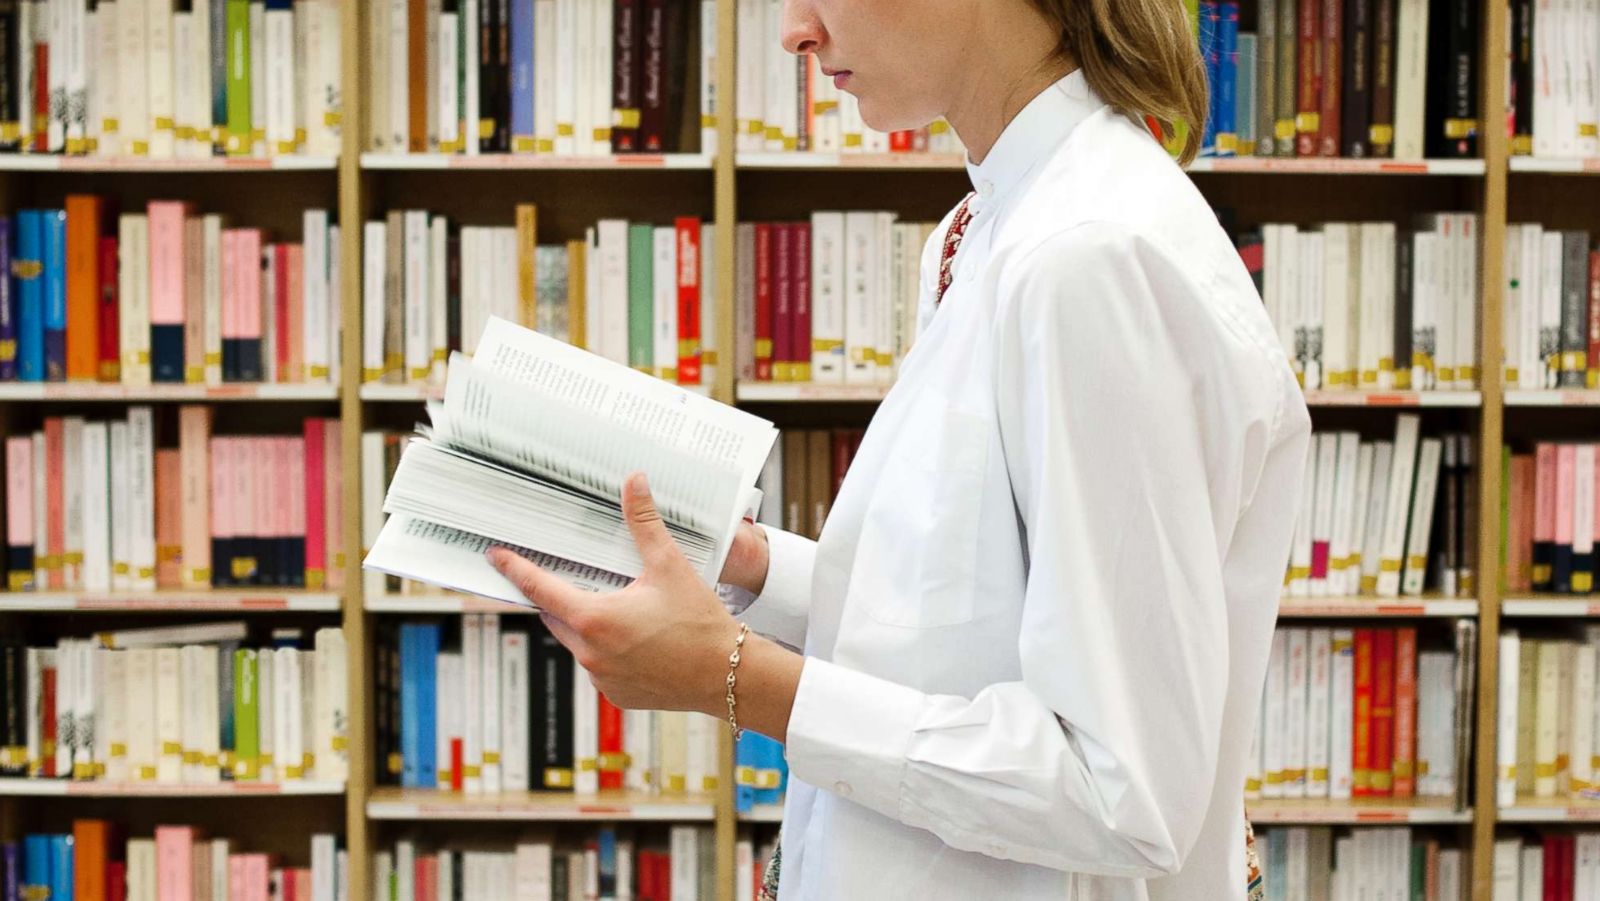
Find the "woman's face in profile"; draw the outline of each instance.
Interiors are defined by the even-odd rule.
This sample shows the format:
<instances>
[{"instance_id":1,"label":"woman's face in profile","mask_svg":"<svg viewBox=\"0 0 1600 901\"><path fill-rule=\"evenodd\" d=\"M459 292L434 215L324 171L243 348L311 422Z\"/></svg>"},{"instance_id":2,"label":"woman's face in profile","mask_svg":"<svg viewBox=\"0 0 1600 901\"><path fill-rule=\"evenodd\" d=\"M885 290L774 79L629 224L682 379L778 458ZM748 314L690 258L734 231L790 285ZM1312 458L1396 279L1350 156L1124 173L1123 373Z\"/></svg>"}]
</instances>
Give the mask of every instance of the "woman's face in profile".
<instances>
[{"instance_id":1,"label":"woman's face in profile","mask_svg":"<svg viewBox=\"0 0 1600 901\"><path fill-rule=\"evenodd\" d=\"M962 77L964 38L977 23L973 20L985 5L1003 0L784 0L781 36L784 48L792 53L815 54L825 75L831 76L840 89L857 97L864 122L873 129L884 132L922 127L942 115Z\"/></svg>"}]
</instances>

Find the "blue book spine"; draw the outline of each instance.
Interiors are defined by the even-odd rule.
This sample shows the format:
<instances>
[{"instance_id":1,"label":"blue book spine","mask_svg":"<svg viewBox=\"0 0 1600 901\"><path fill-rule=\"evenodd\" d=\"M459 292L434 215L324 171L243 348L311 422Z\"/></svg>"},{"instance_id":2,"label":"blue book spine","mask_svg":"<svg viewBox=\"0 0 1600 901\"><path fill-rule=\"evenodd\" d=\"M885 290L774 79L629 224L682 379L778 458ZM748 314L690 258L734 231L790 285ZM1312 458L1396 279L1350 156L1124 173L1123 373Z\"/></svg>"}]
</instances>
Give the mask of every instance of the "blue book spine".
<instances>
[{"instance_id":1,"label":"blue book spine","mask_svg":"<svg viewBox=\"0 0 1600 901\"><path fill-rule=\"evenodd\" d=\"M65 380L66 279L66 223L64 210L48 210L44 217L44 254L43 267L44 289L44 337L45 379L52 382Z\"/></svg>"},{"instance_id":2,"label":"blue book spine","mask_svg":"<svg viewBox=\"0 0 1600 901\"><path fill-rule=\"evenodd\" d=\"M617 870L616 835L614 827L606 827L599 830L597 843L599 896L603 898L615 898L617 894Z\"/></svg>"},{"instance_id":3,"label":"blue book spine","mask_svg":"<svg viewBox=\"0 0 1600 901\"><path fill-rule=\"evenodd\" d=\"M534 0L510 0L510 26L511 58L510 81L511 89L510 124L513 152L533 152L536 148L535 143L533 74L534 66Z\"/></svg>"},{"instance_id":4,"label":"blue book spine","mask_svg":"<svg viewBox=\"0 0 1600 901\"><path fill-rule=\"evenodd\" d=\"M760 770L760 787L757 792L756 801L761 804L777 804L783 802L785 765L782 745L770 738L757 734L758 759Z\"/></svg>"},{"instance_id":5,"label":"blue book spine","mask_svg":"<svg viewBox=\"0 0 1600 901\"><path fill-rule=\"evenodd\" d=\"M1200 155L1211 156L1216 154L1215 127L1219 103L1217 88L1219 79L1220 55L1218 51L1218 32L1220 28L1220 15L1217 3L1204 0L1199 4L1198 33L1200 51L1204 63L1209 91L1208 115L1202 134Z\"/></svg>"},{"instance_id":6,"label":"blue book spine","mask_svg":"<svg viewBox=\"0 0 1600 901\"><path fill-rule=\"evenodd\" d=\"M755 780L757 766L754 758L756 733L745 731L740 737L736 745L735 762L735 792L736 808L738 812L747 813L754 807L756 796Z\"/></svg>"},{"instance_id":7,"label":"blue book spine","mask_svg":"<svg viewBox=\"0 0 1600 901\"><path fill-rule=\"evenodd\" d=\"M3 881L0 881L0 898L4 901L21 901L20 892L22 874L20 848L14 840L0 844L0 871L3 871Z\"/></svg>"},{"instance_id":8,"label":"blue book spine","mask_svg":"<svg viewBox=\"0 0 1600 901\"><path fill-rule=\"evenodd\" d=\"M73 901L75 888L74 867L74 841L72 835L52 835L51 844L52 857L51 866L51 901Z\"/></svg>"},{"instance_id":9,"label":"blue book spine","mask_svg":"<svg viewBox=\"0 0 1600 901\"><path fill-rule=\"evenodd\" d=\"M438 772L436 727L437 721L437 661L441 644L441 629L437 623L420 624L418 634L419 698L418 737L419 741L418 764L422 787L434 787L438 785Z\"/></svg>"},{"instance_id":10,"label":"blue book spine","mask_svg":"<svg viewBox=\"0 0 1600 901\"><path fill-rule=\"evenodd\" d=\"M1237 135L1234 129L1234 123L1237 116L1237 100L1236 95L1238 72L1239 7L1237 3L1220 3L1220 17L1218 77L1217 87L1218 103L1215 130L1218 156L1234 156L1237 150Z\"/></svg>"},{"instance_id":11,"label":"blue book spine","mask_svg":"<svg viewBox=\"0 0 1600 901\"><path fill-rule=\"evenodd\" d=\"M417 631L419 627L411 623L403 623L399 628L400 680L400 747L402 767L401 782L402 787L416 787L421 785L418 769L421 761L419 745L419 730L421 715L418 707L419 677Z\"/></svg>"},{"instance_id":12,"label":"blue book spine","mask_svg":"<svg viewBox=\"0 0 1600 901\"><path fill-rule=\"evenodd\" d=\"M22 381L42 381L44 377L44 299L43 272L44 213L37 210L24 210L17 214L17 242L13 269L16 279L18 339L17 376Z\"/></svg>"},{"instance_id":13,"label":"blue book spine","mask_svg":"<svg viewBox=\"0 0 1600 901\"><path fill-rule=\"evenodd\" d=\"M219 749L220 753L218 762L220 777L224 782L234 780L233 753L235 749L234 684L234 664L237 642L229 642L219 646L218 655Z\"/></svg>"},{"instance_id":14,"label":"blue book spine","mask_svg":"<svg viewBox=\"0 0 1600 901\"><path fill-rule=\"evenodd\" d=\"M25 898L44 897L51 887L51 836L43 834L32 834L24 837L24 850L25 858L21 880L21 893Z\"/></svg>"},{"instance_id":15,"label":"blue book spine","mask_svg":"<svg viewBox=\"0 0 1600 901\"><path fill-rule=\"evenodd\" d=\"M14 314L14 298L12 273L12 221L10 217L0 217L0 381L13 381L16 377L16 332Z\"/></svg>"}]
</instances>

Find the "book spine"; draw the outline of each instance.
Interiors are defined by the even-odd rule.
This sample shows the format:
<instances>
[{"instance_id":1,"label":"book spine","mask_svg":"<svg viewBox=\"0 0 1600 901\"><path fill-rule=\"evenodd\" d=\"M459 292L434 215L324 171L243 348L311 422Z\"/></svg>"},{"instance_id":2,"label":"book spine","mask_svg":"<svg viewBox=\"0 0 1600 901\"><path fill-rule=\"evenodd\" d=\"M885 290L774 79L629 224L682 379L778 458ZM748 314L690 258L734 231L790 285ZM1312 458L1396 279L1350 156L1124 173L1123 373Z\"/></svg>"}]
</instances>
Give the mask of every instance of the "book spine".
<instances>
[{"instance_id":1,"label":"book spine","mask_svg":"<svg viewBox=\"0 0 1600 901\"><path fill-rule=\"evenodd\" d=\"M773 273L774 269L773 247L774 241L774 226L770 223L757 223L755 227L755 252L754 259L755 289L754 295L755 329L755 378L759 381L772 381L775 376L774 343L775 325Z\"/></svg>"},{"instance_id":2,"label":"book spine","mask_svg":"<svg viewBox=\"0 0 1600 901\"><path fill-rule=\"evenodd\" d=\"M792 381L809 383L812 379L813 286L812 281L812 225L808 222L798 222L791 225L793 235L791 243L793 258L789 268L794 285L792 293L793 303L790 376Z\"/></svg>"},{"instance_id":3,"label":"book spine","mask_svg":"<svg viewBox=\"0 0 1600 901\"><path fill-rule=\"evenodd\" d=\"M150 329L152 380L156 382L184 382L184 348L186 252L185 229L186 208L182 202L157 201L150 204L148 210L150 237Z\"/></svg>"},{"instance_id":4,"label":"book spine","mask_svg":"<svg viewBox=\"0 0 1600 901\"><path fill-rule=\"evenodd\" d=\"M99 375L98 297L99 233L101 217L101 199L92 195L77 194L66 197L66 314L68 326L66 334L66 379L77 381L96 381Z\"/></svg>"},{"instance_id":5,"label":"book spine","mask_svg":"<svg viewBox=\"0 0 1600 901\"><path fill-rule=\"evenodd\" d=\"M12 263L11 272L15 279L17 298L17 344L16 377L22 381L44 381L44 309L43 268L45 213L37 210L22 210L16 215L17 231L15 258Z\"/></svg>"},{"instance_id":6,"label":"book spine","mask_svg":"<svg viewBox=\"0 0 1600 901\"><path fill-rule=\"evenodd\" d=\"M667 107L668 91L668 55L673 49L667 45L667 27L668 3L664 0L638 0L643 4L639 32L640 54L638 96L641 109L639 143L642 150L648 153L663 153L668 149L667 140L668 118L671 113Z\"/></svg>"},{"instance_id":7,"label":"book spine","mask_svg":"<svg viewBox=\"0 0 1600 901\"><path fill-rule=\"evenodd\" d=\"M1341 67L1340 86L1343 96L1339 105L1341 120L1339 134L1343 155L1354 158L1374 156L1370 135L1375 91L1373 84L1376 66L1376 29L1374 4L1382 0L1343 0L1346 9L1342 60L1332 64Z\"/></svg>"},{"instance_id":8,"label":"book spine","mask_svg":"<svg viewBox=\"0 0 1600 901\"><path fill-rule=\"evenodd\" d=\"M702 244L702 231L700 219L693 217L679 217L674 221L676 262L677 382L684 385L702 385L702 287L701 283L705 272L701 266Z\"/></svg>"},{"instance_id":9,"label":"book spine","mask_svg":"<svg viewBox=\"0 0 1600 901\"><path fill-rule=\"evenodd\" d=\"M1356 629L1354 635L1354 649L1351 763L1352 797L1364 797L1374 794L1373 765L1374 644L1374 629Z\"/></svg>"},{"instance_id":10,"label":"book spine","mask_svg":"<svg viewBox=\"0 0 1600 901\"><path fill-rule=\"evenodd\" d=\"M64 381L66 377L66 239L65 210L48 210L43 216L43 340L44 380L54 382Z\"/></svg>"},{"instance_id":11,"label":"book spine","mask_svg":"<svg viewBox=\"0 0 1600 901\"><path fill-rule=\"evenodd\" d=\"M1320 119L1321 103L1319 62L1322 58L1322 19L1318 0L1289 0L1298 3L1298 44L1297 55L1295 120L1297 156L1316 156L1319 151Z\"/></svg>"}]
</instances>

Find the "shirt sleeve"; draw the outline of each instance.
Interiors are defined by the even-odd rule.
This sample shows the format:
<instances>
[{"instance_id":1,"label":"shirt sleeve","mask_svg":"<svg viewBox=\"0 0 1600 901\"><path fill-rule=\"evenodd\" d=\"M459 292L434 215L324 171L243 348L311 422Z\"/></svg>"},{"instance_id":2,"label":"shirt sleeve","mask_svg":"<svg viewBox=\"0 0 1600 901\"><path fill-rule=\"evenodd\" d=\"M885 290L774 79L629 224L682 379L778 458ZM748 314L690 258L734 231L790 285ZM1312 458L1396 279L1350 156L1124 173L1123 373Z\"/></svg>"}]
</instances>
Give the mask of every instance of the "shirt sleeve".
<instances>
[{"instance_id":1,"label":"shirt sleeve","mask_svg":"<svg viewBox=\"0 0 1600 901\"><path fill-rule=\"evenodd\" d=\"M752 630L796 650L803 649L808 622L816 544L810 539L762 524L768 540L769 569L762 593L741 610L735 610L737 618L749 625Z\"/></svg>"},{"instance_id":2,"label":"shirt sleeve","mask_svg":"<svg viewBox=\"0 0 1600 901\"><path fill-rule=\"evenodd\" d=\"M1198 341L1214 340L1196 278L1126 231L1098 224L1057 235L1002 273L994 330L1000 430L1031 559L1019 635L1020 681L991 685L972 698L927 694L814 658L805 663L788 730L788 757L794 776L906 824L929 830L955 848L1026 863L1097 875L1146 879L1178 871L1197 839L1214 791L1236 791L1215 783L1230 662L1221 560L1233 513L1213 503L1218 481L1246 478L1211 472L1205 447L1211 436L1236 426L1206 413Z\"/></svg>"}]
</instances>

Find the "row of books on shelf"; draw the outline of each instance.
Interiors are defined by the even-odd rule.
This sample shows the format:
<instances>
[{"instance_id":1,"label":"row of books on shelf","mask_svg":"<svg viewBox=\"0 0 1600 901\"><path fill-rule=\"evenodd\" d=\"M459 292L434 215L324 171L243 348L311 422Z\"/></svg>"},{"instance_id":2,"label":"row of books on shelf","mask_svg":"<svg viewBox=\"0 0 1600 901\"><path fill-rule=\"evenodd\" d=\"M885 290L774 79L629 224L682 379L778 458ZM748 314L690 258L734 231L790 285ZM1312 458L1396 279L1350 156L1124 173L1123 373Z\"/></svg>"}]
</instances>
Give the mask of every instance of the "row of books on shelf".
<instances>
[{"instance_id":1,"label":"row of books on shelf","mask_svg":"<svg viewBox=\"0 0 1600 901\"><path fill-rule=\"evenodd\" d=\"M230 227L221 214L202 214L187 201L152 201L141 211L115 214L112 200L86 194L67 196L63 209L28 209L0 221L0 283L0 381L92 381L139 385L176 383L215 385L235 382L332 383L339 364L339 228L324 209L304 210L301 242L271 241L263 228Z\"/></svg>"},{"instance_id":2,"label":"row of books on shelf","mask_svg":"<svg viewBox=\"0 0 1600 901\"><path fill-rule=\"evenodd\" d=\"M508 845L481 842L467 845L434 844L409 838L397 840L391 849L373 854L374 898L380 901L450 901L457 898L490 898L514 901L693 901L714 895L716 883L715 840L711 828L684 825L667 827L663 835L639 834L606 825L578 841L531 835Z\"/></svg>"},{"instance_id":3,"label":"row of books on shelf","mask_svg":"<svg viewBox=\"0 0 1600 901\"><path fill-rule=\"evenodd\" d=\"M714 381L716 362L715 226L692 217L679 217L666 227L606 218L587 230L585 239L560 245L537 245L537 208L531 204L518 204L514 226L457 226L445 217L418 210L390 212L385 220L366 223L363 280L363 378L370 382L442 384L450 351L472 354L489 316L496 315L680 385L703 385Z\"/></svg>"},{"instance_id":4,"label":"row of books on shelf","mask_svg":"<svg viewBox=\"0 0 1600 901\"><path fill-rule=\"evenodd\" d=\"M1600 896L1600 832L1582 831L1572 833L1496 839L1492 852L1492 900L1498 901L1579 901Z\"/></svg>"},{"instance_id":5,"label":"row of books on shelf","mask_svg":"<svg viewBox=\"0 0 1600 901\"><path fill-rule=\"evenodd\" d=\"M68 0L22 0L4 5L0 23L6 37L0 52L0 149L38 153L187 159L216 155L261 156L300 153L331 155L338 152L341 102L340 4L334 0L198 0L174 4L143 0L98 4Z\"/></svg>"},{"instance_id":6,"label":"row of books on shelf","mask_svg":"<svg viewBox=\"0 0 1600 901\"><path fill-rule=\"evenodd\" d=\"M1503 313L1503 345L1506 353L1504 378L1507 387L1531 389L1600 387L1600 327L1600 278L1600 251L1592 248L1588 231L1560 231L1533 224L1508 224L1504 250L1506 288Z\"/></svg>"},{"instance_id":7,"label":"row of books on shelf","mask_svg":"<svg viewBox=\"0 0 1600 901\"><path fill-rule=\"evenodd\" d=\"M910 152L965 153L955 133L942 118L923 128L884 133L869 128L862 119L858 100L853 94L839 89L830 76L824 76L816 54L793 55L783 48L782 4L764 0L736 0L737 19L736 144L740 152L906 153Z\"/></svg>"},{"instance_id":8,"label":"row of books on shelf","mask_svg":"<svg viewBox=\"0 0 1600 901\"><path fill-rule=\"evenodd\" d=\"M1519 797L1554 798L1598 798L1600 793L1600 744L1595 740L1600 723L1600 709L1596 700L1596 662L1600 647L1600 628L1586 626L1579 636L1536 637L1511 629L1501 631L1497 719L1497 795L1500 806L1510 806Z\"/></svg>"},{"instance_id":9,"label":"row of books on shelf","mask_svg":"<svg viewBox=\"0 0 1600 901\"><path fill-rule=\"evenodd\" d=\"M819 537L828 513L864 435L863 429L784 430L775 444L757 485L763 493L759 522L815 539Z\"/></svg>"},{"instance_id":10,"label":"row of books on shelf","mask_svg":"<svg viewBox=\"0 0 1600 901\"><path fill-rule=\"evenodd\" d=\"M521 0L509 4L482 0L448 0L428 6L389 3L373 9L368 18L372 70L380 75L368 82L369 150L392 153L535 153L587 156L592 155L710 151L715 139L716 2L653 0Z\"/></svg>"},{"instance_id":11,"label":"row of books on shelf","mask_svg":"<svg viewBox=\"0 0 1600 901\"><path fill-rule=\"evenodd\" d=\"M937 226L936 222L899 222L895 213L882 211L814 212L809 221L740 223L736 239L736 370L739 380L869 385L890 383L917 334L920 262L925 244Z\"/></svg>"},{"instance_id":12,"label":"row of books on shelf","mask_svg":"<svg viewBox=\"0 0 1600 901\"><path fill-rule=\"evenodd\" d=\"M1443 846L1437 838L1419 836L1410 827L1359 827L1337 831L1329 827L1264 828L1255 832L1263 879L1264 897L1270 901L1322 899L1326 901L1352 901L1382 898L1411 901L1461 901L1471 880L1467 851Z\"/></svg>"},{"instance_id":13,"label":"row of books on shelf","mask_svg":"<svg viewBox=\"0 0 1600 901\"><path fill-rule=\"evenodd\" d=\"M117 823L100 819L74 819L70 833L28 833L19 840L0 843L0 862L7 901L100 901L157 901L345 901L348 897L348 855L333 834L317 833L310 837L309 866L291 866L272 854L244 851L241 842L228 838L208 838L200 828L186 825L156 825L152 835L134 835Z\"/></svg>"},{"instance_id":14,"label":"row of books on shelf","mask_svg":"<svg viewBox=\"0 0 1600 901\"><path fill-rule=\"evenodd\" d=\"M1477 21L1482 17L1474 4L1465 0L1266 0L1253 5L1254 29L1242 31L1241 3L1200 0L1197 31L1210 89L1210 112L1203 138L1204 154L1220 156L1249 155L1288 157L1474 157L1477 152Z\"/></svg>"},{"instance_id":15,"label":"row of books on shelf","mask_svg":"<svg viewBox=\"0 0 1600 901\"><path fill-rule=\"evenodd\" d=\"M95 639L61 638L51 647L30 647L11 639L1 649L0 681L6 704L4 775L16 777L156 784L209 784L227 781L277 783L307 780L343 782L348 771L346 646L340 629L318 628L309 640L300 629L274 629L269 645L247 648L244 623L219 623L200 626L131 630Z\"/></svg>"},{"instance_id":16,"label":"row of books on shelf","mask_svg":"<svg viewBox=\"0 0 1600 901\"><path fill-rule=\"evenodd\" d=\"M1422 438L1418 414L1399 414L1393 440L1363 442L1358 431L1316 432L1308 450L1301 505L1285 581L1285 593L1291 597L1418 596L1431 589L1448 596L1473 594L1473 542L1468 528L1474 482L1471 436L1454 432Z\"/></svg>"},{"instance_id":17,"label":"row of books on shelf","mask_svg":"<svg viewBox=\"0 0 1600 901\"><path fill-rule=\"evenodd\" d=\"M5 439L7 588L12 591L80 590L103 591L276 585L320 589L343 585L342 470L337 419L307 418L300 436L213 436L213 407L187 404L177 409L177 447L157 447L157 421L151 406L130 406L125 417L106 421L79 416L47 417L39 430Z\"/></svg>"},{"instance_id":18,"label":"row of books on shelf","mask_svg":"<svg viewBox=\"0 0 1600 901\"><path fill-rule=\"evenodd\" d=\"M1402 229L1392 222L1328 223L1303 228L1292 224L1266 224L1239 234L1238 245L1298 376L1307 389L1378 389L1441 390L1477 387L1477 215L1469 213L1437 213L1418 217L1412 229Z\"/></svg>"},{"instance_id":19,"label":"row of books on shelf","mask_svg":"<svg viewBox=\"0 0 1600 901\"><path fill-rule=\"evenodd\" d=\"M1584 4L1540 3L1535 0L1512 0L1507 38L1508 121L1512 154L1559 158L1593 157L1600 154L1595 128L1600 120L1600 53L1600 12Z\"/></svg>"},{"instance_id":20,"label":"row of books on shelf","mask_svg":"<svg viewBox=\"0 0 1600 901\"><path fill-rule=\"evenodd\" d=\"M1442 648L1422 649L1415 627L1367 629L1327 628L1279 628L1274 635L1255 741L1255 762L1247 779L1246 797L1331 799L1440 797L1464 801L1469 771L1475 623L1462 620Z\"/></svg>"},{"instance_id":21,"label":"row of books on shelf","mask_svg":"<svg viewBox=\"0 0 1600 901\"><path fill-rule=\"evenodd\" d=\"M544 629L504 628L500 614L468 614L431 621L385 622L380 628L377 648L376 717L380 782L408 787L438 788L471 794L563 789L588 794L611 789L670 794L715 791L717 779L717 720L688 712L621 710L606 700L567 649Z\"/></svg>"},{"instance_id":22,"label":"row of books on shelf","mask_svg":"<svg viewBox=\"0 0 1600 901\"><path fill-rule=\"evenodd\" d=\"M1507 591L1588 594L1595 591L1595 541L1597 533L1597 496L1597 446L1592 444L1539 442L1531 454L1513 452L1507 447L1503 455L1503 507L1500 514L1505 554L1504 578Z\"/></svg>"}]
</instances>

